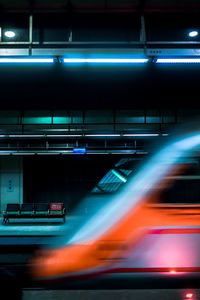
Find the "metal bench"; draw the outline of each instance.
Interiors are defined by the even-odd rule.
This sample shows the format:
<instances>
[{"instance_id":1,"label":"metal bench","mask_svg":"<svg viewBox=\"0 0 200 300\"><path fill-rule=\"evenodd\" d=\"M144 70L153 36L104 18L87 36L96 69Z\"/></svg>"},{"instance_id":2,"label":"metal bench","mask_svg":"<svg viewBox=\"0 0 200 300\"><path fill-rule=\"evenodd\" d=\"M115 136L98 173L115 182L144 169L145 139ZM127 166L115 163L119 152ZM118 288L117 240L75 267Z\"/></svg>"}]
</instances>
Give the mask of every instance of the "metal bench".
<instances>
[{"instance_id":1,"label":"metal bench","mask_svg":"<svg viewBox=\"0 0 200 300\"><path fill-rule=\"evenodd\" d=\"M33 204L29 203L25 203L20 206L20 204L7 204L7 206L6 210L3 214L3 223L5 224L9 222L9 219L19 219L30 218L28 219L35 218L33 219L40 218L46 218L50 219L55 218L62 218L64 223L65 223L65 209L63 203L39 203Z\"/></svg>"},{"instance_id":2,"label":"metal bench","mask_svg":"<svg viewBox=\"0 0 200 300\"><path fill-rule=\"evenodd\" d=\"M9 220L9 218L18 218L20 215L20 204L7 204L7 206L6 210L3 215L3 223L5 223L6 224Z\"/></svg>"}]
</instances>

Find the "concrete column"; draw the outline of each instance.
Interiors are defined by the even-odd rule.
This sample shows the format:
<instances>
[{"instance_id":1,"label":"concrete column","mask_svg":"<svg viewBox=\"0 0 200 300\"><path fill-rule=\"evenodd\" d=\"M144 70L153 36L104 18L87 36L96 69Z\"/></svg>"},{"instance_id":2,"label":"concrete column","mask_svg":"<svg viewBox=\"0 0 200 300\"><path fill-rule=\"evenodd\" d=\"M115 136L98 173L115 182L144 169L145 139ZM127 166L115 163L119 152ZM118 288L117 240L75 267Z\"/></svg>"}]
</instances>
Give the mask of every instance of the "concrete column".
<instances>
[{"instance_id":1,"label":"concrete column","mask_svg":"<svg viewBox=\"0 0 200 300\"><path fill-rule=\"evenodd\" d=\"M23 157L19 156L4 156L0 157L0 210L1 216L6 207L7 203L19 203L19 204L23 203Z\"/></svg>"}]
</instances>

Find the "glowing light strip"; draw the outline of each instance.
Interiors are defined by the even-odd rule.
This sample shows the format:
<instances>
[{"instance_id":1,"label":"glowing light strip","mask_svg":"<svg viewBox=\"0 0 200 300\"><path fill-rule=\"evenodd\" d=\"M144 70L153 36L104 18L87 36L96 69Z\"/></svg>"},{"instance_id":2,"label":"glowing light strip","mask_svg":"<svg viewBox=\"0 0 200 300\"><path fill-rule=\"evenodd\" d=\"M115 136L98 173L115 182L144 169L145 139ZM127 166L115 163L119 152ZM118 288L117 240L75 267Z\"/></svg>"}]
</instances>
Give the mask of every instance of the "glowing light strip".
<instances>
[{"instance_id":1,"label":"glowing light strip","mask_svg":"<svg viewBox=\"0 0 200 300\"><path fill-rule=\"evenodd\" d=\"M115 170L113 168L112 173L122 181L125 183L126 181L127 183L127 179L125 178L119 173Z\"/></svg>"},{"instance_id":2,"label":"glowing light strip","mask_svg":"<svg viewBox=\"0 0 200 300\"><path fill-rule=\"evenodd\" d=\"M12 153L12 155L35 155L35 153L33 152L16 152Z\"/></svg>"},{"instance_id":3,"label":"glowing light strip","mask_svg":"<svg viewBox=\"0 0 200 300\"><path fill-rule=\"evenodd\" d=\"M20 137L25 138L40 138L45 136L43 135L31 135L23 134L25 135L21 134L17 134L15 135L9 135L10 138L18 138L18 137L22 138Z\"/></svg>"},{"instance_id":4,"label":"glowing light strip","mask_svg":"<svg viewBox=\"0 0 200 300\"><path fill-rule=\"evenodd\" d=\"M37 155L58 155L62 152L37 152Z\"/></svg>"},{"instance_id":5,"label":"glowing light strip","mask_svg":"<svg viewBox=\"0 0 200 300\"><path fill-rule=\"evenodd\" d=\"M64 63L123 63L121 64L126 63L126 64L133 63L146 63L150 60L149 59L143 58L135 58L131 59L119 58L114 59L106 58L94 58L96 59L89 58L85 58L81 59L77 58L65 58L63 59Z\"/></svg>"},{"instance_id":6,"label":"glowing light strip","mask_svg":"<svg viewBox=\"0 0 200 300\"><path fill-rule=\"evenodd\" d=\"M156 63L200 63L200 58L157 58L156 61Z\"/></svg>"},{"instance_id":7,"label":"glowing light strip","mask_svg":"<svg viewBox=\"0 0 200 300\"><path fill-rule=\"evenodd\" d=\"M142 137L155 136L159 136L159 134L155 134L151 133L153 134L150 133L148 134L123 134L123 136L127 137L131 136L130 137L134 136L132 137Z\"/></svg>"},{"instance_id":8,"label":"glowing light strip","mask_svg":"<svg viewBox=\"0 0 200 300\"><path fill-rule=\"evenodd\" d=\"M54 61L54 59L52 58L0 58L0 63L53 63Z\"/></svg>"},{"instance_id":9,"label":"glowing light strip","mask_svg":"<svg viewBox=\"0 0 200 300\"><path fill-rule=\"evenodd\" d=\"M58 137L70 137L68 138L73 137L79 137L83 136L80 134L76 134L66 135L68 134L64 135L59 134L57 135L52 135L54 134L50 135L49 134L45 136L52 138L51 137L55 138L56 137L60 138Z\"/></svg>"},{"instance_id":10,"label":"glowing light strip","mask_svg":"<svg viewBox=\"0 0 200 300\"><path fill-rule=\"evenodd\" d=\"M89 137L119 137L122 135L118 134L87 134L84 136Z\"/></svg>"}]
</instances>

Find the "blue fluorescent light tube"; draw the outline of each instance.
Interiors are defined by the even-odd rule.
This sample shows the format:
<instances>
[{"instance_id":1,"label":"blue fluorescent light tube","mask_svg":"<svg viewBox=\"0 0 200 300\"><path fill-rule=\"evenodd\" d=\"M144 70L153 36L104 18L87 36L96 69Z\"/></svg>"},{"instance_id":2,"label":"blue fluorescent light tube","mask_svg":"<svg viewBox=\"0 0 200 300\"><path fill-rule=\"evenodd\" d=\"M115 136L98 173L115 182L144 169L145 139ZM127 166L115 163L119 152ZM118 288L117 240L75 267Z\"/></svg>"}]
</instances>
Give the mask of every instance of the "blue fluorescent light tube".
<instances>
[{"instance_id":1,"label":"blue fluorescent light tube","mask_svg":"<svg viewBox=\"0 0 200 300\"><path fill-rule=\"evenodd\" d=\"M54 59L52 58L0 58L0 63L53 63L54 61Z\"/></svg>"},{"instance_id":2,"label":"blue fluorescent light tube","mask_svg":"<svg viewBox=\"0 0 200 300\"><path fill-rule=\"evenodd\" d=\"M200 63L200 58L157 58L156 61L156 63Z\"/></svg>"},{"instance_id":3,"label":"blue fluorescent light tube","mask_svg":"<svg viewBox=\"0 0 200 300\"><path fill-rule=\"evenodd\" d=\"M73 153L78 154L85 154L86 152L86 148L74 148L73 151Z\"/></svg>"},{"instance_id":4,"label":"blue fluorescent light tube","mask_svg":"<svg viewBox=\"0 0 200 300\"><path fill-rule=\"evenodd\" d=\"M147 63L149 59L145 58L132 58L128 59L118 58L113 59L107 58L87 58L83 59L75 58L65 58L63 59L64 63L127 63L125 64L133 63Z\"/></svg>"},{"instance_id":5,"label":"blue fluorescent light tube","mask_svg":"<svg viewBox=\"0 0 200 300\"><path fill-rule=\"evenodd\" d=\"M133 134L135 133L131 134L132 133L128 134L123 134L124 137L133 137L131 136L136 137L150 137L159 136L159 134L157 133L145 133L141 134L143 133L139 134L140 133L136 134L138 133Z\"/></svg>"}]
</instances>

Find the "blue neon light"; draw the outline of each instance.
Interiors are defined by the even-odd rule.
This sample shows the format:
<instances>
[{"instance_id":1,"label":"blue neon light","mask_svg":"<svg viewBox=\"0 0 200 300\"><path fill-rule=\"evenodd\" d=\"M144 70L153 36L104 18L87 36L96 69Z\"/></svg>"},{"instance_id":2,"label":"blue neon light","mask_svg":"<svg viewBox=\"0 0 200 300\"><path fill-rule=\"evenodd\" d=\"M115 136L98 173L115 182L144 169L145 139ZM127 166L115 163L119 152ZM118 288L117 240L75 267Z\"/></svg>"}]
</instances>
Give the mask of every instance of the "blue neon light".
<instances>
[{"instance_id":1,"label":"blue neon light","mask_svg":"<svg viewBox=\"0 0 200 300\"><path fill-rule=\"evenodd\" d=\"M18 58L14 57L16 58L0 58L0 64L9 63L20 63L18 64L23 63L53 63L54 61L54 59L52 58L35 58L31 57L23 58Z\"/></svg>"},{"instance_id":2,"label":"blue neon light","mask_svg":"<svg viewBox=\"0 0 200 300\"><path fill-rule=\"evenodd\" d=\"M200 63L200 58L172 58L168 57L170 58L158 58L156 59L156 63L167 64L165 63L173 64L182 63L180 64L185 63Z\"/></svg>"},{"instance_id":3,"label":"blue neon light","mask_svg":"<svg viewBox=\"0 0 200 300\"><path fill-rule=\"evenodd\" d=\"M78 154L85 154L86 152L86 148L74 148L73 151L73 153Z\"/></svg>"},{"instance_id":4,"label":"blue neon light","mask_svg":"<svg viewBox=\"0 0 200 300\"><path fill-rule=\"evenodd\" d=\"M102 64L100 63L106 64L104 63L113 64L123 64L146 63L150 60L147 58L65 58L63 59L64 63L87 63L85 64L95 63Z\"/></svg>"}]
</instances>

